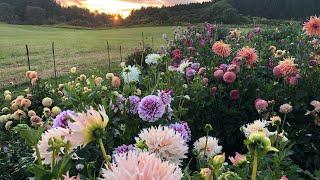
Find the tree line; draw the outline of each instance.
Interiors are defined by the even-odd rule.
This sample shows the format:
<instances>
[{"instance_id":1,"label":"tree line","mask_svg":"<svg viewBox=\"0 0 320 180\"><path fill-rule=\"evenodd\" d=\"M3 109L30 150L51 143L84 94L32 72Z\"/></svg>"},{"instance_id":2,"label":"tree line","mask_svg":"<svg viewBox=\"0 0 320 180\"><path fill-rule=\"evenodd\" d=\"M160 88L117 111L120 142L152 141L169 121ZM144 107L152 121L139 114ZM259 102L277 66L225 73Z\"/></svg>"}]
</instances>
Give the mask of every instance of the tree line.
<instances>
[{"instance_id":1,"label":"tree line","mask_svg":"<svg viewBox=\"0 0 320 180\"><path fill-rule=\"evenodd\" d=\"M63 7L58 4L53 0L0 0L0 21L15 24L52 24L63 23L71 25L93 27L109 26L113 24L114 15L106 14L105 13L91 12L87 9L82 8L74 6L68 7Z\"/></svg>"}]
</instances>

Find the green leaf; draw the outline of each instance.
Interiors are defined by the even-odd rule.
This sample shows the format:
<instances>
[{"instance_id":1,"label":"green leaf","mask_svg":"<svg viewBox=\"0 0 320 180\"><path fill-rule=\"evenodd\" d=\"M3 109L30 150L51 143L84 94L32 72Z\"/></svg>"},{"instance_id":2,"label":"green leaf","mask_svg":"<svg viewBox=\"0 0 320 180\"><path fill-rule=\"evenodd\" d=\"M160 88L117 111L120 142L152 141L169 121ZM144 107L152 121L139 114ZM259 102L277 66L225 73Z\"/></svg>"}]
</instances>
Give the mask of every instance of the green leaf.
<instances>
[{"instance_id":1,"label":"green leaf","mask_svg":"<svg viewBox=\"0 0 320 180\"><path fill-rule=\"evenodd\" d=\"M31 128L26 124L20 124L16 126L15 129L19 134L21 138L22 138L26 141L27 145L31 147L36 146L41 136L44 131L44 128L42 127L40 127L36 130Z\"/></svg>"}]
</instances>

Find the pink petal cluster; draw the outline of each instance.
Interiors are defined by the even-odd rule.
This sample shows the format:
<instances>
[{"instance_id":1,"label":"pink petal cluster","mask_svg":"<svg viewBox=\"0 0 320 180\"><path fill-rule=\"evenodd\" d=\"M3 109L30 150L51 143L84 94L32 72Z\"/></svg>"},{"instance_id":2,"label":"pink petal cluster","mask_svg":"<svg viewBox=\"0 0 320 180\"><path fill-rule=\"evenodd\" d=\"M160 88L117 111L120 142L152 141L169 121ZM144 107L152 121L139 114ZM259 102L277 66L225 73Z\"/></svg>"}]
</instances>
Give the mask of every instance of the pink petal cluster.
<instances>
[{"instance_id":1,"label":"pink petal cluster","mask_svg":"<svg viewBox=\"0 0 320 180\"><path fill-rule=\"evenodd\" d=\"M254 66L258 59L258 56L255 49L248 47L243 47L242 49L237 52L237 57L240 58L245 59L247 64L247 65L252 66Z\"/></svg>"},{"instance_id":2,"label":"pink petal cluster","mask_svg":"<svg viewBox=\"0 0 320 180\"><path fill-rule=\"evenodd\" d=\"M268 102L267 101L260 98L256 99L255 103L255 107L259 113L266 110L268 106Z\"/></svg>"},{"instance_id":3,"label":"pink petal cluster","mask_svg":"<svg viewBox=\"0 0 320 180\"><path fill-rule=\"evenodd\" d=\"M216 54L221 57L225 57L223 58L230 56L231 52L231 50L230 45L224 43L220 41L216 42L215 42L212 47L212 51Z\"/></svg>"},{"instance_id":4,"label":"pink petal cluster","mask_svg":"<svg viewBox=\"0 0 320 180\"><path fill-rule=\"evenodd\" d=\"M233 157L229 157L229 159L235 167L236 166L237 166L242 164L247 161L246 158L246 156L241 154L237 152L236 151L236 155Z\"/></svg>"},{"instance_id":5,"label":"pink petal cluster","mask_svg":"<svg viewBox=\"0 0 320 180\"><path fill-rule=\"evenodd\" d=\"M233 83L236 79L236 74L233 72L227 72L223 75L223 79L226 83L230 84Z\"/></svg>"},{"instance_id":6,"label":"pink petal cluster","mask_svg":"<svg viewBox=\"0 0 320 180\"><path fill-rule=\"evenodd\" d=\"M154 153L163 160L169 161L176 164L180 164L182 160L183 159L187 158L188 146L185 142L182 136L178 133L176 133L173 129L166 127L160 126L158 127L152 127L147 129L143 129L138 136L141 140L145 141L146 146L147 145L149 153Z\"/></svg>"},{"instance_id":7,"label":"pink petal cluster","mask_svg":"<svg viewBox=\"0 0 320 180\"><path fill-rule=\"evenodd\" d=\"M120 154L115 156L115 162L110 165L105 168L107 169L102 169L102 180L124 180L128 179L133 180L149 180L153 179L164 180L180 180L183 175L181 170L178 165L172 164L167 161L162 161L155 154L151 154L147 152L143 152L139 153L135 151L130 151L126 154Z\"/></svg>"}]
</instances>

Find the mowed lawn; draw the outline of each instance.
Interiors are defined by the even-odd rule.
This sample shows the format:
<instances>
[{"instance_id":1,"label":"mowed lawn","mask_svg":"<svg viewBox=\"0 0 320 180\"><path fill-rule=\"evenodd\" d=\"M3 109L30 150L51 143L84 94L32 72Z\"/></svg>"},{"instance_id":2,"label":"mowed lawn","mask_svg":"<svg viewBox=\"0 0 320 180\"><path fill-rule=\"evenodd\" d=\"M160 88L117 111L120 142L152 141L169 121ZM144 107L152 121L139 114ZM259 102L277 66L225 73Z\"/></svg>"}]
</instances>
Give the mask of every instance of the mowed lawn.
<instances>
[{"instance_id":1,"label":"mowed lawn","mask_svg":"<svg viewBox=\"0 0 320 180\"><path fill-rule=\"evenodd\" d=\"M173 31L174 27L149 27L125 28L101 30L81 29L62 28L42 26L16 25L0 24L0 89L11 82L20 83L26 81L24 74L28 69L25 45L27 44L29 48L31 67L32 70L36 70L42 78L52 77L54 73L51 46L53 40L55 44L55 50L58 76L68 72L71 67L76 66L79 70L86 71L91 68L108 68L107 53L107 42L109 40L111 61L115 63L120 61L120 45L122 46L123 58L127 55L133 52L133 49L142 45L142 31L144 35L146 46L152 46L152 38L155 50L166 43L162 38L162 34L166 34L171 35Z\"/></svg>"}]
</instances>

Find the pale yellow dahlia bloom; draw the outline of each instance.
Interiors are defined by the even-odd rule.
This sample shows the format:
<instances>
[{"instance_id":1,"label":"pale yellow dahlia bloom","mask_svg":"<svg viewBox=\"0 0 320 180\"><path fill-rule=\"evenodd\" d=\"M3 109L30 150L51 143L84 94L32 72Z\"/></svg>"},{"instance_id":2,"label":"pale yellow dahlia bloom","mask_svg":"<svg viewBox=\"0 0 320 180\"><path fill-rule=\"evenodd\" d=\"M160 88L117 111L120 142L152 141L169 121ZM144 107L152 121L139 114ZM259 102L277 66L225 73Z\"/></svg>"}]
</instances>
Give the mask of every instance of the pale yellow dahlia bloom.
<instances>
[{"instance_id":1,"label":"pale yellow dahlia bloom","mask_svg":"<svg viewBox=\"0 0 320 180\"><path fill-rule=\"evenodd\" d=\"M102 136L107 125L109 120L108 116L106 114L105 109L101 106L99 106L99 111L94 110L92 107L85 112L80 113L76 115L70 115L70 116L73 121L74 122L69 122L69 124L68 125L72 133L72 140L78 144L80 145L84 145L84 146L100 137L97 136Z\"/></svg>"}]
</instances>

